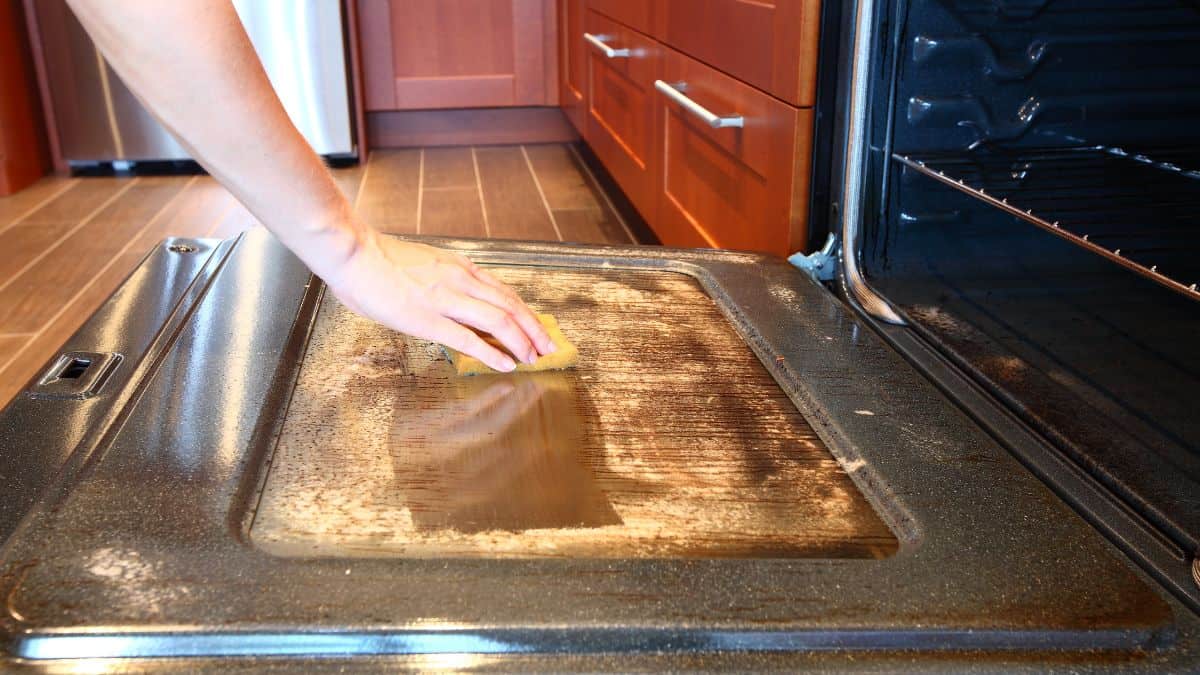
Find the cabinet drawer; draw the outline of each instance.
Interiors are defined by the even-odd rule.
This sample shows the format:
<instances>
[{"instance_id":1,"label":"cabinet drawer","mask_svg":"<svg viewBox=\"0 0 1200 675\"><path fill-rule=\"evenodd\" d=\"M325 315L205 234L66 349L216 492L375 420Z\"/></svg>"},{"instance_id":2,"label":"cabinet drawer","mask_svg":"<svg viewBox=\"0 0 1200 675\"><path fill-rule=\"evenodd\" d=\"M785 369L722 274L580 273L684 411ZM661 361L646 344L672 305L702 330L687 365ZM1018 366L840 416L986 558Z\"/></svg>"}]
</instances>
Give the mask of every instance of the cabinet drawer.
<instances>
[{"instance_id":1,"label":"cabinet drawer","mask_svg":"<svg viewBox=\"0 0 1200 675\"><path fill-rule=\"evenodd\" d=\"M589 9L596 11L627 26L635 29L643 33L650 34L654 28L654 16L656 3L648 0L588 0Z\"/></svg>"},{"instance_id":2,"label":"cabinet drawer","mask_svg":"<svg viewBox=\"0 0 1200 675\"><path fill-rule=\"evenodd\" d=\"M668 46L688 54L744 81L798 106L813 106L815 97L815 75L819 32L820 0L661 0L657 4L656 35Z\"/></svg>"},{"instance_id":3,"label":"cabinet drawer","mask_svg":"<svg viewBox=\"0 0 1200 675\"><path fill-rule=\"evenodd\" d=\"M702 108L718 115L741 116L743 127L714 128L690 108L656 91L657 128L661 131L658 212L652 223L665 245L708 246L769 252L784 255L804 248L813 111L793 107L678 52L663 48L662 79Z\"/></svg>"},{"instance_id":4,"label":"cabinet drawer","mask_svg":"<svg viewBox=\"0 0 1200 675\"><path fill-rule=\"evenodd\" d=\"M653 123L655 96L654 84L660 65L661 46L637 32L595 12L589 11L585 21L586 34L615 50L617 54L607 54L600 44L587 39L588 107L586 138L597 156L620 185L635 207L649 220L656 208L653 180L657 170Z\"/></svg>"}]
</instances>

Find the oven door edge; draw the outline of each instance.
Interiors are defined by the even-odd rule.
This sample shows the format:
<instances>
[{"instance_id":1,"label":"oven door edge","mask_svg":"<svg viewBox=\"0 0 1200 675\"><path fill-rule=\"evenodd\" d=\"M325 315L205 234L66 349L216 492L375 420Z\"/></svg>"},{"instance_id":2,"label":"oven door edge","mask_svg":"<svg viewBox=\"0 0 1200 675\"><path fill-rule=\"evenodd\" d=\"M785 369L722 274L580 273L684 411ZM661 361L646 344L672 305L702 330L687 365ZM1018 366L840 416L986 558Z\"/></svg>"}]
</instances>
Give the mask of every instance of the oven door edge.
<instances>
[{"instance_id":1,"label":"oven door edge","mask_svg":"<svg viewBox=\"0 0 1200 675\"><path fill-rule=\"evenodd\" d=\"M1200 614L1200 590L1191 556L1172 541L1016 416L953 362L911 328L886 324L856 307L856 312L889 344L1001 445L1008 449L1019 461L1148 574L1194 612Z\"/></svg>"},{"instance_id":2,"label":"oven door edge","mask_svg":"<svg viewBox=\"0 0 1200 675\"><path fill-rule=\"evenodd\" d=\"M795 255L790 261L818 281L833 282L840 297L893 348L1095 528L1191 610L1200 614L1200 557L1180 547L1018 417L949 356L922 335L894 303L870 286L860 267L863 226L874 213L866 188L869 180L880 181L884 191L888 185L895 100L896 58L884 58L886 49L898 54L901 46L880 28L903 17L888 17L890 3L877 0L853 0L843 8L837 82L839 91L835 125L838 146L831 156L831 175L840 178L831 186L830 235L825 247L809 256ZM887 99L883 106L872 103L879 99ZM878 201L887 203L886 193Z\"/></svg>"},{"instance_id":3,"label":"oven door edge","mask_svg":"<svg viewBox=\"0 0 1200 675\"><path fill-rule=\"evenodd\" d=\"M105 303L62 346L44 367L0 412L0 485L4 486L0 502L0 550L16 531L32 506L44 499L43 493L63 475L84 469L91 449L97 447L107 432L119 426L121 412L135 399L141 381L155 369L235 246L236 240L168 238L155 247ZM88 369L103 367L107 370L92 386L92 391L63 395L46 385L65 355L107 356L103 365L90 358L80 379L90 379Z\"/></svg>"}]
</instances>

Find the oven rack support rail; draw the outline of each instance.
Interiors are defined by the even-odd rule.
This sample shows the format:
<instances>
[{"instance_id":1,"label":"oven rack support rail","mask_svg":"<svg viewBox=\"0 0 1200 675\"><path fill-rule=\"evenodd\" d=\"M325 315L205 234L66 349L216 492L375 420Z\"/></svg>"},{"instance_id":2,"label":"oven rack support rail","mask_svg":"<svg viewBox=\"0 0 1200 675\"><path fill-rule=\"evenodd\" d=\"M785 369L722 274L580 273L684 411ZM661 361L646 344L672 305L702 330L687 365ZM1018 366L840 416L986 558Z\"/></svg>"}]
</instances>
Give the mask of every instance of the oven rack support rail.
<instances>
[{"instance_id":1,"label":"oven rack support rail","mask_svg":"<svg viewBox=\"0 0 1200 675\"><path fill-rule=\"evenodd\" d=\"M1197 283L1176 279L1160 271L1157 265L1145 265L1124 254L1121 248L1109 249L1092 240L1089 234L1078 234L1067 229L1057 220L1052 220L1035 213L1033 209L1023 209L1009 202L1009 198L988 193L985 187L978 187L934 167L935 161L918 158L893 152L893 159L919 173L1003 211L1090 252L1100 256L1156 283L1194 300L1200 301L1200 287ZM1109 156L1119 156L1109 152Z\"/></svg>"}]
</instances>

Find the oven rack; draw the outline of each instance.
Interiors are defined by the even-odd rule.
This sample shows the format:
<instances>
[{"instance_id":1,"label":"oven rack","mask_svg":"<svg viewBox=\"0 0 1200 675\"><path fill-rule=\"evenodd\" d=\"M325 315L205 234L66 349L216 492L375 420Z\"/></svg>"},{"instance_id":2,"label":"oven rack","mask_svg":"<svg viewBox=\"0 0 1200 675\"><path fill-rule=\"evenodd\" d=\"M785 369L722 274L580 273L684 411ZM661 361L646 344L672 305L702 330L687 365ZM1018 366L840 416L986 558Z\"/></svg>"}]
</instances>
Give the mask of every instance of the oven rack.
<instances>
[{"instance_id":1,"label":"oven rack","mask_svg":"<svg viewBox=\"0 0 1200 675\"><path fill-rule=\"evenodd\" d=\"M1200 296L1200 149L1178 148L1139 153L1106 146L1015 152L988 152L969 155L955 154L893 154L893 159L911 169L1014 216L1196 301Z\"/></svg>"}]
</instances>

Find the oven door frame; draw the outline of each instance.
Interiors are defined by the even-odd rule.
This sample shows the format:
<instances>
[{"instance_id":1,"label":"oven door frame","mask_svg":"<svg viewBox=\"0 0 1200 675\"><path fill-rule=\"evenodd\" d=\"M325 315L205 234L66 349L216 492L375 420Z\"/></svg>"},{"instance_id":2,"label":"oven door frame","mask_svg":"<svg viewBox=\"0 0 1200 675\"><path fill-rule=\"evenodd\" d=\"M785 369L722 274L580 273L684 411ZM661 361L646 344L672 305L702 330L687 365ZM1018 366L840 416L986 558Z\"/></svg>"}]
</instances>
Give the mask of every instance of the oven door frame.
<instances>
[{"instance_id":1,"label":"oven door frame","mask_svg":"<svg viewBox=\"0 0 1200 675\"><path fill-rule=\"evenodd\" d=\"M833 272L841 298L870 327L1057 494L1167 590L1194 612L1200 612L1200 554L1180 547L1034 429L1014 414L998 397L960 366L948 349L917 328L899 305L872 287L861 267L866 222L884 219L890 181L894 117L898 108L896 85L899 70L900 32L892 27L903 23L904 1L853 0L844 6L837 81L840 93L834 115L840 153L834 153L832 175L840 177L831 188L830 214L832 255L837 267Z\"/></svg>"}]
</instances>

